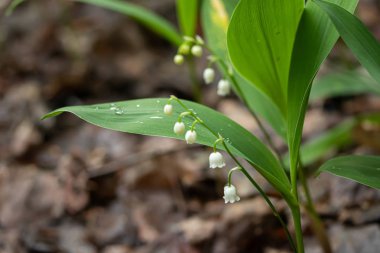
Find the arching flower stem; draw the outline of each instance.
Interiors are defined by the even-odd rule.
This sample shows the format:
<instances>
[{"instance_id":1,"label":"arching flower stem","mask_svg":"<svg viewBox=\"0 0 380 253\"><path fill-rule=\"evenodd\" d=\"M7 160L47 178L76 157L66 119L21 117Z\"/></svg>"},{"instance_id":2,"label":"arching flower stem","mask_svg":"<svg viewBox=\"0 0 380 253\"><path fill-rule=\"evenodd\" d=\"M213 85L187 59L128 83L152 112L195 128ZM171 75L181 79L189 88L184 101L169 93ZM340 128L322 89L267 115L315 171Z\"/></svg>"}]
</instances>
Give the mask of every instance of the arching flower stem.
<instances>
[{"instance_id":1,"label":"arching flower stem","mask_svg":"<svg viewBox=\"0 0 380 253\"><path fill-rule=\"evenodd\" d=\"M189 109L182 101L173 95L170 98L170 100L175 100L179 105L183 107L185 111L190 113L189 115L193 117L195 121L204 127L212 134L218 139L219 139L223 146L225 150L235 162L239 169L246 177L254 187L264 199L270 208L275 217L277 218L284 229L292 249L296 252L296 248L292 237L284 221L271 201L265 192L258 184L253 178L239 161L235 155L231 152L222 135L217 133L210 128L195 114L193 110ZM214 142L215 147L216 149L216 145Z\"/></svg>"}]
</instances>

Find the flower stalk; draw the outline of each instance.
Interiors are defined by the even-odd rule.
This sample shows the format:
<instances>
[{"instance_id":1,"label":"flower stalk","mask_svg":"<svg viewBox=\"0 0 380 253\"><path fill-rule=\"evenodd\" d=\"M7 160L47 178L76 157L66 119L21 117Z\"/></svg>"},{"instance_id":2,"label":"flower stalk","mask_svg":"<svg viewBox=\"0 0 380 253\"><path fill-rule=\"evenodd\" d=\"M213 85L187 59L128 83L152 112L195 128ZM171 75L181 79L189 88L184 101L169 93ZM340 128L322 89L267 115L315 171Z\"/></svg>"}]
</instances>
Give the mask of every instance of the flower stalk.
<instances>
[{"instance_id":1,"label":"flower stalk","mask_svg":"<svg viewBox=\"0 0 380 253\"><path fill-rule=\"evenodd\" d=\"M284 229L289 241L289 242L294 251L298 253L303 253L303 251L297 250L296 246L292 237L288 229L286 224L269 198L265 192L252 177L244 167L239 161L235 155L231 152L223 137L215 132L210 128L191 110L179 99L172 95L169 100L175 100L185 111L190 113L188 115L194 118L194 120L204 127L212 134L217 138L218 138L216 142L221 142L222 146L237 165L239 169L246 177L259 193L264 199L270 208L275 217L277 218L281 225ZM216 149L216 145L214 142L215 147Z\"/></svg>"}]
</instances>

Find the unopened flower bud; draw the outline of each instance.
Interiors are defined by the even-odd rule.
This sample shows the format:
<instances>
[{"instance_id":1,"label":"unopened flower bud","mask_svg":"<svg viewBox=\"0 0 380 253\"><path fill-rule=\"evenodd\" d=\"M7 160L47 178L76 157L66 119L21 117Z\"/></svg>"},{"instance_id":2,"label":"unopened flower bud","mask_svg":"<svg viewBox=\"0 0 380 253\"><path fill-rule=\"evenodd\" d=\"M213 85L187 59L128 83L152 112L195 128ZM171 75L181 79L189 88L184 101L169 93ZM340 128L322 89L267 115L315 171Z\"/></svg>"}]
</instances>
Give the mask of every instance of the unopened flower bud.
<instances>
[{"instance_id":1,"label":"unopened flower bud","mask_svg":"<svg viewBox=\"0 0 380 253\"><path fill-rule=\"evenodd\" d=\"M204 41L202 37L198 35L196 35L196 42L200 45L204 45Z\"/></svg>"},{"instance_id":2,"label":"unopened flower bud","mask_svg":"<svg viewBox=\"0 0 380 253\"><path fill-rule=\"evenodd\" d=\"M178 135L180 135L184 134L185 130L185 124L182 122L176 122L173 128L174 133Z\"/></svg>"},{"instance_id":3,"label":"unopened flower bud","mask_svg":"<svg viewBox=\"0 0 380 253\"><path fill-rule=\"evenodd\" d=\"M194 56L199 57L201 57L203 53L203 50L201 46L199 45L195 45L191 48L191 52Z\"/></svg>"},{"instance_id":4,"label":"unopened flower bud","mask_svg":"<svg viewBox=\"0 0 380 253\"><path fill-rule=\"evenodd\" d=\"M236 202L240 200L240 198L237 194L237 192L235 186L232 185L228 186L228 185L224 187L224 197L225 203L232 203Z\"/></svg>"},{"instance_id":5,"label":"unopened flower bud","mask_svg":"<svg viewBox=\"0 0 380 253\"><path fill-rule=\"evenodd\" d=\"M183 36L183 40L186 42L190 42L194 43L195 41L196 40L192 37L188 36Z\"/></svg>"},{"instance_id":6,"label":"unopened flower bud","mask_svg":"<svg viewBox=\"0 0 380 253\"><path fill-rule=\"evenodd\" d=\"M208 84L212 83L215 77L215 73L214 69L210 68L206 68L203 73L203 78L205 83Z\"/></svg>"},{"instance_id":7,"label":"unopened flower bud","mask_svg":"<svg viewBox=\"0 0 380 253\"><path fill-rule=\"evenodd\" d=\"M164 113L167 115L172 115L173 111L173 106L170 104L166 104L164 107Z\"/></svg>"},{"instance_id":8,"label":"unopened flower bud","mask_svg":"<svg viewBox=\"0 0 380 253\"><path fill-rule=\"evenodd\" d=\"M184 62L184 56L180 54L178 54L174 56L173 61L176 65L182 65Z\"/></svg>"},{"instance_id":9,"label":"unopened flower bud","mask_svg":"<svg viewBox=\"0 0 380 253\"><path fill-rule=\"evenodd\" d=\"M194 144L196 142L197 134L194 130L189 130L186 132L185 139L188 145L189 144Z\"/></svg>"},{"instance_id":10,"label":"unopened flower bud","mask_svg":"<svg viewBox=\"0 0 380 253\"><path fill-rule=\"evenodd\" d=\"M190 52L190 48L189 44L184 43L184 44L181 45L178 50L179 54L188 55Z\"/></svg>"},{"instance_id":11,"label":"unopened flower bud","mask_svg":"<svg viewBox=\"0 0 380 253\"><path fill-rule=\"evenodd\" d=\"M231 89L229 81L225 79L221 79L218 84L217 94L221 96L225 96L230 94L230 89Z\"/></svg>"},{"instance_id":12,"label":"unopened flower bud","mask_svg":"<svg viewBox=\"0 0 380 253\"><path fill-rule=\"evenodd\" d=\"M223 155L219 152L214 152L210 154L209 159L210 168L214 169L217 168L222 168L226 165L225 162Z\"/></svg>"}]
</instances>

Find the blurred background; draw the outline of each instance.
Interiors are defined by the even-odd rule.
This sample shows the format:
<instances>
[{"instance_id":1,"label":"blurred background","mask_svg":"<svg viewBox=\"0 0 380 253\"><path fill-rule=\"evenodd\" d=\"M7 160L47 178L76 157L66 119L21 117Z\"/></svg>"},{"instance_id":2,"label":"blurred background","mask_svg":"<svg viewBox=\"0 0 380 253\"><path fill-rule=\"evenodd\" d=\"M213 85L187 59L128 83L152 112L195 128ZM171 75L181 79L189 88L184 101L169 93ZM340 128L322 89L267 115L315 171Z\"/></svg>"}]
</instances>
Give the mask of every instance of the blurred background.
<instances>
[{"instance_id":1,"label":"blurred background","mask_svg":"<svg viewBox=\"0 0 380 253\"><path fill-rule=\"evenodd\" d=\"M9 1L1 0L0 47L0 253L51 253L55 252L74 253L148 253L152 252L175 253L291 252L284 232L263 201L243 177L233 176L243 201L226 206L222 198L226 175L225 170L208 170L208 157L210 149L169 139L140 136L110 131L90 125L69 114L40 122L40 117L51 110L63 106L107 102L149 97L166 97L173 94L181 98L192 99L191 86L186 67L173 65L172 59L178 49L126 16L93 6L64 0L44 0L24 1L9 15L4 15L4 7ZM327 95L320 91L312 101L305 125L305 143L316 138L323 144L309 142L309 152L305 152L308 167L311 171L332 155L349 153L380 154L380 126L376 118L380 110L380 94L368 88L345 93L339 87L346 85L373 87L372 82L340 40L322 69L320 82L336 87L338 91ZM338 177L324 174L311 178L311 189L319 212L327 225L335 252L353 252L374 253L380 251L380 192ZM226 114L260 137L257 125L248 112L234 95L224 98L217 97L215 86L202 86L204 103ZM380 0L360 0L358 15L380 40ZM147 8L176 24L175 0L136 0L130 1ZM307 252L321 252L306 216L304 223ZM255 175L263 186L270 194L286 220L290 217L284 203L262 178ZM206 59L199 59L196 64L199 79L206 64ZM287 151L279 138L276 142L280 150ZM355 124L345 123L358 118L366 118ZM196 33L203 35L199 25ZM370 113L371 117L361 117Z\"/></svg>"}]
</instances>

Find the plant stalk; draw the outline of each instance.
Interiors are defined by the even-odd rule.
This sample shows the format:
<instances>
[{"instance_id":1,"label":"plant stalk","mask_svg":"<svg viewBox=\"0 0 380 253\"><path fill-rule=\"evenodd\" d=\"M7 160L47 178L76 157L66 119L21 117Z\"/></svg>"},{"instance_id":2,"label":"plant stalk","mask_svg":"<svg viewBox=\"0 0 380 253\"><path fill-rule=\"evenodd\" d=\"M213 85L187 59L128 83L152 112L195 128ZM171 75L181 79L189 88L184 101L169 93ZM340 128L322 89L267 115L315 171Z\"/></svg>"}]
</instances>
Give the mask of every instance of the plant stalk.
<instances>
[{"instance_id":1,"label":"plant stalk","mask_svg":"<svg viewBox=\"0 0 380 253\"><path fill-rule=\"evenodd\" d=\"M197 77L196 69L194 59L193 57L190 57L188 61L188 66L191 83L192 89L193 97L196 102L201 103L202 101L202 95L200 83Z\"/></svg>"},{"instance_id":2,"label":"plant stalk","mask_svg":"<svg viewBox=\"0 0 380 253\"><path fill-rule=\"evenodd\" d=\"M322 248L324 253L332 253L332 250L330 242L324 225L314 206L309 187L308 188L307 180L306 178L303 170L304 168L300 162L299 164L299 176L300 180L306 199L306 201L305 208L309 217L311 221L313 231L317 238Z\"/></svg>"},{"instance_id":3,"label":"plant stalk","mask_svg":"<svg viewBox=\"0 0 380 253\"><path fill-rule=\"evenodd\" d=\"M248 101L245 96L239 84L236 79L233 75L229 75L230 79L233 83L239 96L244 104L248 106L247 107L249 111L257 123L260 130L263 134L266 141L272 150L273 150L282 166L284 169L284 165L281 158L281 154L272 140L272 139L270 135L257 115L256 112L251 109L248 105ZM224 62L223 61L219 61L222 67L227 74L228 72L228 68Z\"/></svg>"},{"instance_id":4,"label":"plant stalk","mask_svg":"<svg viewBox=\"0 0 380 253\"><path fill-rule=\"evenodd\" d=\"M241 169L242 172L256 189L259 193L264 199L272 211L275 217L277 218L284 229L288 239L291 246L295 251L295 252L300 253L296 248L294 241L288 229L286 224L271 201L268 197L265 192L257 183L251 176L239 161L233 154L228 147L224 141L222 141L222 144L226 151L235 162ZM209 131L217 138L221 138L220 136L211 129L196 115L195 115L193 111L189 110L189 108L177 98L175 98L177 102L197 120L199 124L203 126Z\"/></svg>"},{"instance_id":5,"label":"plant stalk","mask_svg":"<svg viewBox=\"0 0 380 253\"><path fill-rule=\"evenodd\" d=\"M301 218L300 207L299 205L295 206L290 206L293 219L295 232L296 238L296 243L297 253L304 253L303 232L302 234Z\"/></svg>"},{"instance_id":6,"label":"plant stalk","mask_svg":"<svg viewBox=\"0 0 380 253\"><path fill-rule=\"evenodd\" d=\"M296 204L290 204L289 207L290 207L293 219L294 226L296 238L297 249L298 253L304 253L304 248L303 237L301 219L301 213L298 194L297 181L297 165L300 158L298 153L298 155L295 162L291 160L290 165L290 170L291 184L292 188L291 191L294 197L297 202Z\"/></svg>"}]
</instances>

